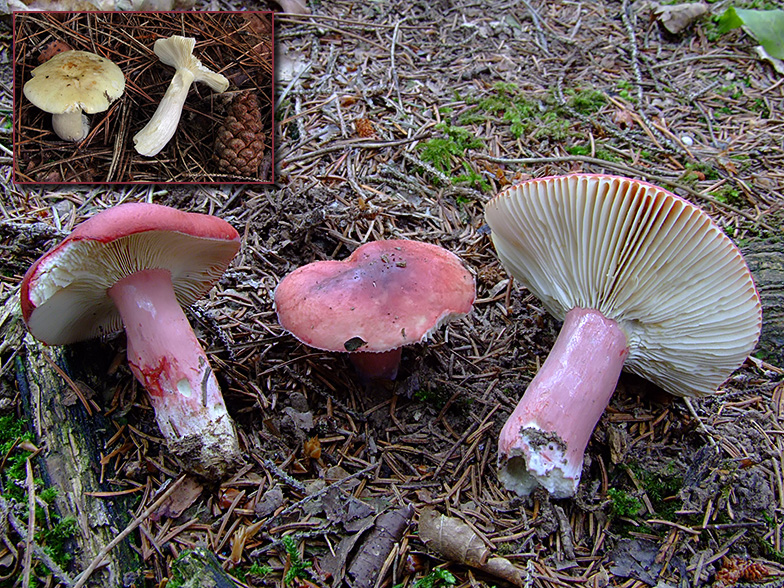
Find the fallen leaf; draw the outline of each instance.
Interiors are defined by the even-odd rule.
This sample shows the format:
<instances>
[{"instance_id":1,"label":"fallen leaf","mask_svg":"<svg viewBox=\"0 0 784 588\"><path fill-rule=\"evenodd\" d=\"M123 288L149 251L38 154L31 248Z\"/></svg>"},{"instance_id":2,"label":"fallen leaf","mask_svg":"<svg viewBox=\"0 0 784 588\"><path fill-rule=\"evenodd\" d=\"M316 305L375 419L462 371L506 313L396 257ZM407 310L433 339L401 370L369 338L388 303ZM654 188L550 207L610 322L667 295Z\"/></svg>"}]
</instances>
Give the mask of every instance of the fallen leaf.
<instances>
[{"instance_id":1,"label":"fallen leaf","mask_svg":"<svg viewBox=\"0 0 784 588\"><path fill-rule=\"evenodd\" d=\"M489 542L474 531L474 529L460 519L440 514L434 509L429 507L422 510L419 519L419 538L429 548L435 551L442 557L449 560L476 568L488 574L504 580L516 586L523 586L524 584L520 571L507 559L500 557L491 557L491 549L487 546Z\"/></svg>"},{"instance_id":2,"label":"fallen leaf","mask_svg":"<svg viewBox=\"0 0 784 588\"><path fill-rule=\"evenodd\" d=\"M618 108L615 112L613 116L613 121L619 126L623 129L629 128L633 125L634 121L634 117L632 113L627 109Z\"/></svg>"},{"instance_id":3,"label":"fallen leaf","mask_svg":"<svg viewBox=\"0 0 784 588\"><path fill-rule=\"evenodd\" d=\"M702 2L671 5L662 5L655 9L655 13L664 28L669 32L673 34L677 34L690 25L700 17L708 12L709 8L707 4Z\"/></svg>"}]
</instances>

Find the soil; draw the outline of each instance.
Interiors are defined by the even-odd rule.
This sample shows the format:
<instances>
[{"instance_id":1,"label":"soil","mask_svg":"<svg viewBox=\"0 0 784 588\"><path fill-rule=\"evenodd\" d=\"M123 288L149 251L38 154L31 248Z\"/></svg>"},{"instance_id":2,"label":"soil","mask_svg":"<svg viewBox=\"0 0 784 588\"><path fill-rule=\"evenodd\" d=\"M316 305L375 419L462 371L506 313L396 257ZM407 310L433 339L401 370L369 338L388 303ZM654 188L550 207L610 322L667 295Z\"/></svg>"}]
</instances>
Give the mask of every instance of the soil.
<instances>
[{"instance_id":1,"label":"soil","mask_svg":"<svg viewBox=\"0 0 784 588\"><path fill-rule=\"evenodd\" d=\"M430 586L500 586L511 581L460 560L460 551L437 551L419 536L418 517L425 506L463 522L497 555L516 567L520 586L725 586L718 577L780 585L784 574L781 530L784 523L782 373L771 338L711 397L677 399L636 376L624 374L589 444L579 490L573 499L553 500L541 491L522 499L502 489L495 472L498 433L556 338L559 325L530 293L509 279L495 254L483 216L483 206L496 192L521 179L580 171L625 175L658 184L701 207L738 245L768 252L783 234L784 179L782 143L784 84L772 65L758 58L753 40L740 29L719 35L714 17L727 7L721 1L677 35L663 30L650 2L621 2L328 1L310 4L311 15L276 15L276 184L269 186L25 186L12 184L10 156L3 159L0 302L14 299L24 270L78 222L120 201L145 200L223 217L242 234L242 250L208 298L188 314L212 362L240 437L247 465L229 480L175 487L168 507L138 520L129 536L140 557L131 586L157 586L176 575L178 555L203 545L242 586L330 586ZM473 313L438 330L427 343L406 347L396 381L363 385L344 355L310 349L280 329L273 306L273 290L285 274L311 261L345 258L362 243L388 237L435 242L460 256L476 277L477 297ZM119 337L75 347L70 360L97 378L95 403L111 424L101 466L107 492L139 491L135 514L143 513L182 471L161 443L149 404L124 362L124 338ZM10 349L0 357L4 414L21 414L23 409ZM780 273L757 274L765 305L779 305ZM371 557L371 533L392 534L385 551ZM196 7L221 10L270 6L215 1ZM51 571L39 564L28 573L32 586L43 586ZM9 118L13 93L3 84L2 111ZM16 565L10 551L0 557L0 574ZM19 544L19 533L0 524L7 543ZM9 64L9 24L5 21L3 63ZM346 571L364 569L364 580Z\"/></svg>"}]
</instances>

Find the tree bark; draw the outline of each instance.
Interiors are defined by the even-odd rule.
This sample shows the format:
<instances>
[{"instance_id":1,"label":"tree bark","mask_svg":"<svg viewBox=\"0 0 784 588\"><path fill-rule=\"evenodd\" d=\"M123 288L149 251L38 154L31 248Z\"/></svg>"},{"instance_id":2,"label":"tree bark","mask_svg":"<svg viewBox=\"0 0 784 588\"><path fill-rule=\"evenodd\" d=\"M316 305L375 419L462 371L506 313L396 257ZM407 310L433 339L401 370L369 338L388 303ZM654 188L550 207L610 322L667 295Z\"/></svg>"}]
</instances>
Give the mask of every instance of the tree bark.
<instances>
[{"instance_id":1,"label":"tree bark","mask_svg":"<svg viewBox=\"0 0 784 588\"><path fill-rule=\"evenodd\" d=\"M763 352L765 360L779 367L784 367L784 242L770 240L753 242L743 248L744 256L752 274L761 299L763 310L762 330L758 347Z\"/></svg>"},{"instance_id":2,"label":"tree bark","mask_svg":"<svg viewBox=\"0 0 784 588\"><path fill-rule=\"evenodd\" d=\"M71 351L64 347L48 347L34 339L27 331L21 316L17 295L14 291L0 309L0 365L8 365L0 386L16 386L21 398L24 412L39 447L44 449L33 462L47 487L54 487L59 491L54 503L61 517L73 517L77 522L78 530L73 539L77 547L72 551L75 560L70 571L73 578L90 563L103 547L121 531L130 519L128 497L107 498L93 497L87 493L112 491L109 486L100 482L100 452L114 431L114 426L98 412L89 415L81 402L65 402L64 397L73 396L68 384L52 365L57 365L75 381L80 377L74 374L69 359ZM104 566L92 576L89 586L124 586L124 575L139 568L139 561L127 539L110 553Z\"/></svg>"}]
</instances>

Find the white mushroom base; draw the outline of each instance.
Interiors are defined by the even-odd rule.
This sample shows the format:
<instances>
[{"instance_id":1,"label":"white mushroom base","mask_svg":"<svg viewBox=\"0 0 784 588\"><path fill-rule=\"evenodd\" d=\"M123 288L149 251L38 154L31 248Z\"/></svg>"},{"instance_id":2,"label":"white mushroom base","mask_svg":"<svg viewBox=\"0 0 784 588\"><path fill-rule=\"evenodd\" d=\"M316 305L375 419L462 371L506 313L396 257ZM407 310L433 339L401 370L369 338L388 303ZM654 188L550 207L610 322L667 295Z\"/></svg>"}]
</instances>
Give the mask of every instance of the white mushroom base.
<instances>
[{"instance_id":1,"label":"white mushroom base","mask_svg":"<svg viewBox=\"0 0 784 588\"><path fill-rule=\"evenodd\" d=\"M538 486L542 486L556 498L573 496L579 484L585 449L594 429L610 400L628 352L626 335L616 322L591 309L574 308L567 313L560 333L551 352L504 426L499 438L498 476L504 487L526 497Z\"/></svg>"}]
</instances>

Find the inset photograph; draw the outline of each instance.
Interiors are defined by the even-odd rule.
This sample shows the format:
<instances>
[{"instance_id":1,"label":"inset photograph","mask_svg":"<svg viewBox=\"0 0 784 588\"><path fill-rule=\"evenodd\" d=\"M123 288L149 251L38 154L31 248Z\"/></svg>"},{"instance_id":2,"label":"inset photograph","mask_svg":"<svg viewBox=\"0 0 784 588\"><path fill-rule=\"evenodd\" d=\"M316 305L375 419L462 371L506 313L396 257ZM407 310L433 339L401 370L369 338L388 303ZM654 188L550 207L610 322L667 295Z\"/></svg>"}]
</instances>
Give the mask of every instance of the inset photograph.
<instances>
[{"instance_id":1,"label":"inset photograph","mask_svg":"<svg viewBox=\"0 0 784 588\"><path fill-rule=\"evenodd\" d=\"M274 29L272 12L28 12L14 14L14 181L21 184L185 183L189 184L274 183Z\"/></svg>"}]
</instances>

